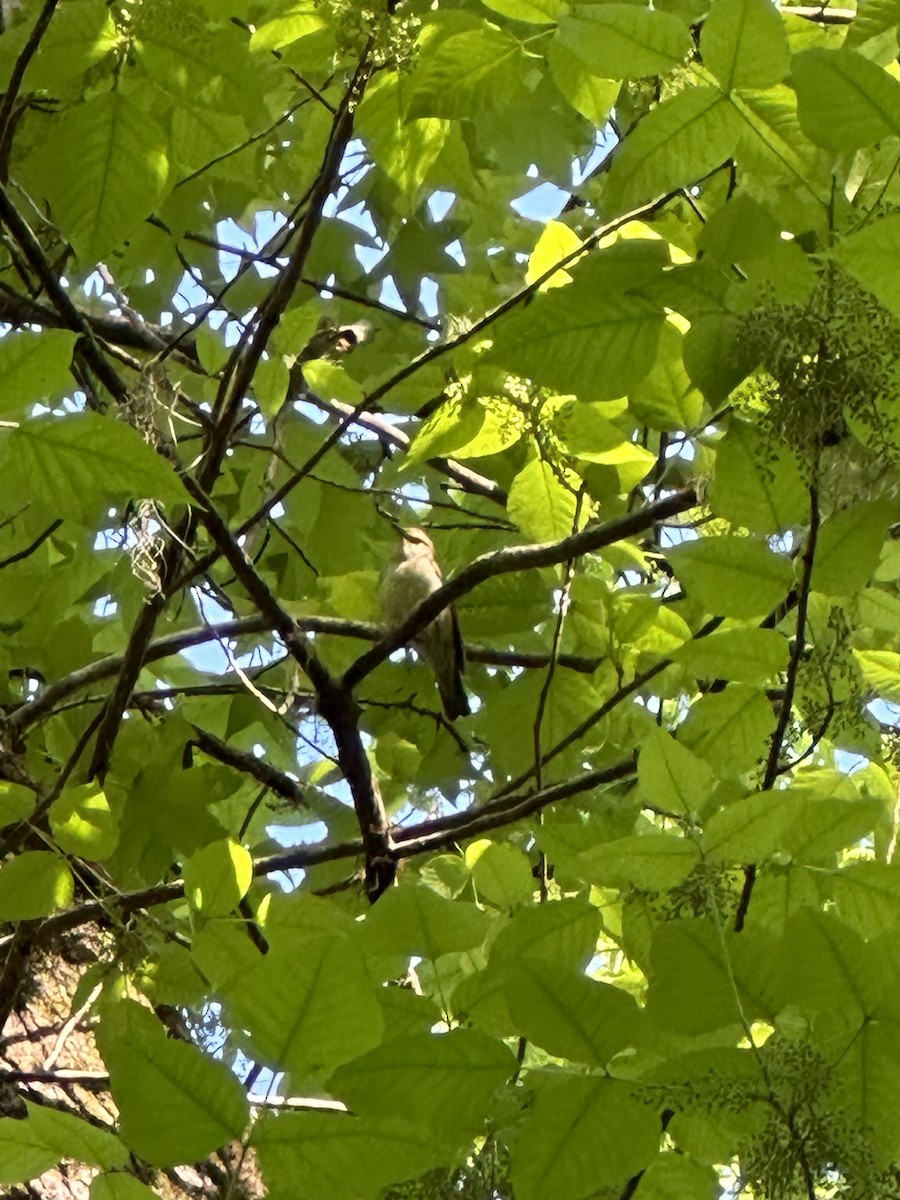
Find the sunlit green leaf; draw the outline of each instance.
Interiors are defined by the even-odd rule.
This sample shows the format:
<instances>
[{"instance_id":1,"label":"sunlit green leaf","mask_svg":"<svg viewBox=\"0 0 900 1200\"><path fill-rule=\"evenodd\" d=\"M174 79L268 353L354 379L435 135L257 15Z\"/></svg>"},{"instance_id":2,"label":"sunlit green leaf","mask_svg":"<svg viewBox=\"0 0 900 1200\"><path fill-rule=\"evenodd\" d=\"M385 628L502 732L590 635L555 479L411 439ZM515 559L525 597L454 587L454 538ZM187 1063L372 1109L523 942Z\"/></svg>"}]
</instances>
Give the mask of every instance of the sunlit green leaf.
<instances>
[{"instance_id":1,"label":"sunlit green leaf","mask_svg":"<svg viewBox=\"0 0 900 1200\"><path fill-rule=\"evenodd\" d=\"M702 28L700 48L704 64L716 77L727 92L737 88L763 88L777 84L783 79L790 66L788 43L780 14L767 0L714 0Z\"/></svg>"},{"instance_id":2,"label":"sunlit green leaf","mask_svg":"<svg viewBox=\"0 0 900 1200\"><path fill-rule=\"evenodd\" d=\"M121 1137L125 1144L148 1161L161 1166L196 1160L230 1139L239 1137L247 1118L247 1106L241 1084L225 1065L200 1052L195 1046L167 1038L165 1030L151 1011L132 1001L121 1001L105 1011L97 1038L110 1075L112 1092L119 1111Z\"/></svg>"},{"instance_id":3,"label":"sunlit green leaf","mask_svg":"<svg viewBox=\"0 0 900 1200\"><path fill-rule=\"evenodd\" d=\"M72 1159L108 1169L125 1165L129 1154L113 1133L79 1119L68 1113L27 1102L27 1114L23 1119L5 1118L0 1121L0 1182L7 1183L25 1182L40 1175L63 1159Z\"/></svg>"},{"instance_id":4,"label":"sunlit green leaf","mask_svg":"<svg viewBox=\"0 0 900 1200\"><path fill-rule=\"evenodd\" d=\"M5 863L0 870L0 920L11 921L28 920L47 915L56 909L65 908L72 900L74 886L71 871L62 857L50 851L26 851Z\"/></svg>"},{"instance_id":5,"label":"sunlit green leaf","mask_svg":"<svg viewBox=\"0 0 900 1200\"><path fill-rule=\"evenodd\" d=\"M67 109L52 125L30 167L33 183L50 202L55 219L84 262L88 267L120 244L156 208L165 193L169 174L168 141L164 130L127 89L119 88Z\"/></svg>"},{"instance_id":6,"label":"sunlit green leaf","mask_svg":"<svg viewBox=\"0 0 900 1200\"><path fill-rule=\"evenodd\" d=\"M687 590L699 600L709 612L740 618L765 615L784 596L790 585L791 573L788 561L771 550L762 541L726 535L721 537L700 538L675 548L671 554L674 567Z\"/></svg>"},{"instance_id":7,"label":"sunlit green leaf","mask_svg":"<svg viewBox=\"0 0 900 1200\"><path fill-rule=\"evenodd\" d=\"M118 823L104 792L93 784L86 784L64 790L51 807L49 813L50 825L57 844L68 853L94 860L103 860L111 854L118 843L119 836Z\"/></svg>"},{"instance_id":8,"label":"sunlit green leaf","mask_svg":"<svg viewBox=\"0 0 900 1200\"><path fill-rule=\"evenodd\" d=\"M809 49L796 56L792 66L792 80L798 96L800 121L806 134L818 144L833 150L854 150L868 145L886 136L900 132L900 83L873 62L852 50L831 51L822 49Z\"/></svg>"}]
</instances>

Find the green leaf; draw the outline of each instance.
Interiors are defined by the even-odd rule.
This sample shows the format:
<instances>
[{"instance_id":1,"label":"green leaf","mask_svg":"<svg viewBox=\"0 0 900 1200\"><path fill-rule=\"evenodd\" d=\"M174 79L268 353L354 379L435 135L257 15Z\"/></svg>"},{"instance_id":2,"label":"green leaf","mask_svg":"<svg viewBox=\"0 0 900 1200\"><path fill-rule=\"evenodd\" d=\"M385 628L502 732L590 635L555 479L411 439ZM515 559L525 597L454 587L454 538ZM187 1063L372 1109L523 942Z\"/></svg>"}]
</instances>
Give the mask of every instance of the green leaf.
<instances>
[{"instance_id":1,"label":"green leaf","mask_svg":"<svg viewBox=\"0 0 900 1200\"><path fill-rule=\"evenodd\" d=\"M25 851L5 863L0 870L0 921L18 921L34 919L66 907L71 903L74 885L71 873L63 858L49 851Z\"/></svg>"},{"instance_id":2,"label":"green leaf","mask_svg":"<svg viewBox=\"0 0 900 1200\"><path fill-rule=\"evenodd\" d=\"M567 225L559 221L550 220L544 226L540 236L529 258L525 277L526 283L533 283L557 263L579 249L583 243L576 233ZM571 282L571 276L564 270L559 270L542 284L539 290L545 291Z\"/></svg>"},{"instance_id":3,"label":"green leaf","mask_svg":"<svg viewBox=\"0 0 900 1200\"><path fill-rule=\"evenodd\" d=\"M528 857L518 847L505 843L495 843L485 838L472 843L466 848L465 861L470 871L478 895L502 910L512 909L532 900L536 884Z\"/></svg>"},{"instance_id":4,"label":"green leaf","mask_svg":"<svg viewBox=\"0 0 900 1200\"><path fill-rule=\"evenodd\" d=\"M775 854L785 854L797 862L815 862L831 856L870 833L879 822L883 810L880 802L868 800L844 800L832 797L819 797L790 789L759 793L738 801L715 815L705 824L704 845L707 854L726 861L743 862L760 861Z\"/></svg>"},{"instance_id":5,"label":"green leaf","mask_svg":"<svg viewBox=\"0 0 900 1200\"><path fill-rule=\"evenodd\" d=\"M463 901L450 901L428 888L405 882L384 895L365 921L365 945L368 953L386 956L397 954L418 954L433 961L447 953L470 950L481 944L487 935L490 921L487 916L473 905Z\"/></svg>"},{"instance_id":6,"label":"green leaf","mask_svg":"<svg viewBox=\"0 0 900 1200\"><path fill-rule=\"evenodd\" d=\"M729 932L723 937L710 919L684 919L661 924L654 932L651 950L647 1002L647 1015L664 1028L692 1036L728 1026L739 1026L742 1021L740 979L742 974L738 954L752 936L747 930L742 932L744 943L736 943L736 935ZM759 1008L748 1005L747 1018L755 1016Z\"/></svg>"},{"instance_id":7,"label":"green leaf","mask_svg":"<svg viewBox=\"0 0 900 1200\"><path fill-rule=\"evenodd\" d=\"M900 4L895 0L861 0L857 6L855 18L847 29L846 45L859 46L897 27L900 22Z\"/></svg>"},{"instance_id":8,"label":"green leaf","mask_svg":"<svg viewBox=\"0 0 900 1200\"><path fill-rule=\"evenodd\" d=\"M565 12L566 6L563 0L485 0L486 7L511 19L537 24L552 24L561 13Z\"/></svg>"},{"instance_id":9,"label":"green leaf","mask_svg":"<svg viewBox=\"0 0 900 1200\"><path fill-rule=\"evenodd\" d=\"M836 260L865 288L874 294L883 305L895 314L900 314L900 282L891 267L894 254L900 252L900 214L889 213L869 223L839 240L831 253Z\"/></svg>"},{"instance_id":10,"label":"green leaf","mask_svg":"<svg viewBox=\"0 0 900 1200\"><path fill-rule=\"evenodd\" d=\"M699 850L693 842L683 837L649 833L620 839L592 847L575 856L570 865L572 871L583 879L598 886L625 889L635 887L650 891L663 891L676 887L686 879L700 859ZM702 762L696 760L702 773L710 771Z\"/></svg>"},{"instance_id":11,"label":"green leaf","mask_svg":"<svg viewBox=\"0 0 900 1200\"><path fill-rule=\"evenodd\" d=\"M837 913L843 921L858 933L866 937L885 935L893 936L900 925L900 862L855 861L851 862L832 873L828 881L828 889L835 903Z\"/></svg>"},{"instance_id":12,"label":"green leaf","mask_svg":"<svg viewBox=\"0 0 900 1200\"><path fill-rule=\"evenodd\" d=\"M683 1154L669 1151L663 1153L646 1169L634 1194L635 1200L715 1200L721 1194L717 1172L709 1165L695 1161Z\"/></svg>"},{"instance_id":13,"label":"green leaf","mask_svg":"<svg viewBox=\"0 0 900 1200\"><path fill-rule=\"evenodd\" d=\"M94 520L113 502L148 497L171 503L186 502L187 494L173 468L141 439L137 431L114 419L93 413L84 413L76 416L37 419L4 434L0 456L13 478L20 480L29 493L38 495L51 509L87 523Z\"/></svg>"},{"instance_id":14,"label":"green leaf","mask_svg":"<svg viewBox=\"0 0 900 1200\"><path fill-rule=\"evenodd\" d=\"M0 828L25 820L32 814L36 805L36 796L33 790L23 785L7 781L0 781Z\"/></svg>"},{"instance_id":15,"label":"green leaf","mask_svg":"<svg viewBox=\"0 0 900 1200\"><path fill-rule=\"evenodd\" d=\"M818 533L811 580L811 589L831 595L848 595L864 588L876 570L891 518L891 509L887 504L876 502L860 503L836 513L823 523Z\"/></svg>"},{"instance_id":16,"label":"green leaf","mask_svg":"<svg viewBox=\"0 0 900 1200\"><path fill-rule=\"evenodd\" d=\"M217 1147L241 1135L249 1113L241 1083L223 1063L201 1053L194 1045L167 1038L164 1028L151 1011L132 1001L124 1000L105 1009L97 1035L99 1048L109 1071L113 1098L119 1111L121 1140L133 1151L155 1166L164 1167L201 1159Z\"/></svg>"},{"instance_id":17,"label":"green leaf","mask_svg":"<svg viewBox=\"0 0 900 1200\"><path fill-rule=\"evenodd\" d=\"M718 89L711 87L688 87L662 103L645 116L625 141L613 164L604 198L612 212L624 212L658 198L708 174L731 156L742 132L733 109Z\"/></svg>"},{"instance_id":18,"label":"green leaf","mask_svg":"<svg viewBox=\"0 0 900 1200\"><path fill-rule=\"evenodd\" d=\"M208 20L202 10L188 0L155 0L152 5L142 7L134 26L134 49L141 65L155 85L180 108L208 108L220 112L238 112L246 118L249 127L258 128L271 117L265 98L267 89L275 84L277 76L263 55L254 55L244 29L238 30L234 24L222 18L222 10L215 6L213 20Z\"/></svg>"},{"instance_id":19,"label":"green leaf","mask_svg":"<svg viewBox=\"0 0 900 1200\"><path fill-rule=\"evenodd\" d=\"M459 459L476 458L498 454L521 440L525 432L525 419L523 414L502 397L487 397L480 400L479 405L483 410L483 419L476 433L466 443L453 447L453 457Z\"/></svg>"},{"instance_id":20,"label":"green leaf","mask_svg":"<svg viewBox=\"0 0 900 1200\"><path fill-rule=\"evenodd\" d=\"M780 83L790 68L790 56L787 37L779 11L766 0L714 0L702 28L700 50L703 62L727 92L740 88L765 88Z\"/></svg>"},{"instance_id":21,"label":"green leaf","mask_svg":"<svg viewBox=\"0 0 900 1200\"><path fill-rule=\"evenodd\" d=\"M90 1200L152 1200L155 1195L148 1186L142 1183L133 1176L118 1172L113 1174L97 1176L91 1183Z\"/></svg>"},{"instance_id":22,"label":"green leaf","mask_svg":"<svg viewBox=\"0 0 900 1200\"><path fill-rule=\"evenodd\" d=\"M631 390L629 397L629 409L638 423L657 430L672 432L696 426L700 420L703 407L703 397L690 378L683 362L683 336L671 321L667 321L663 327L658 357L650 373Z\"/></svg>"},{"instance_id":23,"label":"green leaf","mask_svg":"<svg viewBox=\"0 0 900 1200\"><path fill-rule=\"evenodd\" d=\"M223 916L232 911L248 891L253 877L253 863L249 852L236 842L228 840L210 842L185 861L183 870L185 885L185 893L193 907L210 917Z\"/></svg>"},{"instance_id":24,"label":"green leaf","mask_svg":"<svg viewBox=\"0 0 900 1200\"><path fill-rule=\"evenodd\" d=\"M776 721L771 706L764 695L755 689L738 684L728 687L724 692L705 695L693 705L679 730L679 741L708 762L720 778L741 774L753 767L764 758L768 750L767 741Z\"/></svg>"},{"instance_id":25,"label":"green leaf","mask_svg":"<svg viewBox=\"0 0 900 1200\"><path fill-rule=\"evenodd\" d=\"M892 633L900 633L900 598L881 588L873 587L863 589L857 596L857 611L859 620L862 625Z\"/></svg>"},{"instance_id":26,"label":"green leaf","mask_svg":"<svg viewBox=\"0 0 900 1200\"><path fill-rule=\"evenodd\" d=\"M787 559L773 551L762 541L729 535L701 538L675 547L670 553L670 561L683 585L690 595L700 601L707 612L742 619L766 615L786 594L791 584L791 568Z\"/></svg>"},{"instance_id":27,"label":"green leaf","mask_svg":"<svg viewBox=\"0 0 900 1200\"><path fill-rule=\"evenodd\" d=\"M655 466L657 456L631 441L628 435L604 415L608 406L598 403L571 402L562 409L556 421L556 427L568 452L584 462L615 468L619 490L625 492L636 486Z\"/></svg>"},{"instance_id":28,"label":"green leaf","mask_svg":"<svg viewBox=\"0 0 900 1200\"><path fill-rule=\"evenodd\" d=\"M0 1183L13 1184L36 1178L65 1158L108 1169L125 1165L128 1159L127 1150L113 1134L79 1119L73 1115L26 1101L27 1115L24 1119L0 1118Z\"/></svg>"},{"instance_id":29,"label":"green leaf","mask_svg":"<svg viewBox=\"0 0 900 1200\"><path fill-rule=\"evenodd\" d=\"M777 631L765 629L736 628L727 630L718 630L703 638L689 641L675 651L672 657L700 679L730 681L761 684L774 679L787 668L789 656L789 642Z\"/></svg>"},{"instance_id":30,"label":"green leaf","mask_svg":"<svg viewBox=\"0 0 900 1200\"><path fill-rule=\"evenodd\" d=\"M513 1074L516 1060L507 1046L473 1029L456 1029L444 1034L422 1033L389 1041L340 1068L329 1082L329 1091L341 1098L356 1115L363 1117L410 1117L410 1097L415 1097L415 1124L435 1142L454 1148L466 1143L483 1129L493 1095Z\"/></svg>"},{"instance_id":31,"label":"green leaf","mask_svg":"<svg viewBox=\"0 0 900 1200\"><path fill-rule=\"evenodd\" d=\"M560 481L558 474L549 463L540 458L534 458L517 475L509 490L508 515L526 537L535 542L556 541L573 533L576 504L575 494Z\"/></svg>"},{"instance_id":32,"label":"green leaf","mask_svg":"<svg viewBox=\"0 0 900 1200\"><path fill-rule=\"evenodd\" d=\"M432 458L447 455L468 444L478 435L485 418L485 411L481 406L454 397L440 405L438 409L422 423L406 455L404 466L408 468Z\"/></svg>"},{"instance_id":33,"label":"green leaf","mask_svg":"<svg viewBox=\"0 0 900 1200\"><path fill-rule=\"evenodd\" d=\"M213 981L230 1020L247 1029L257 1057L274 1068L288 1069L300 1075L325 1075L341 1064L370 1049L382 1036L382 1014L356 938L329 919L322 928L291 924L283 928L278 921L268 921L263 931L270 942L269 952L262 958L240 931L226 921L209 922L194 941L194 954L201 971Z\"/></svg>"},{"instance_id":34,"label":"green leaf","mask_svg":"<svg viewBox=\"0 0 900 1200\"><path fill-rule=\"evenodd\" d=\"M870 1132L871 1144L881 1161L889 1161L900 1139L900 1120L890 1100L900 1057L900 1023L895 1019L863 1020L847 1039L846 1057L842 1059L841 1091L849 1118Z\"/></svg>"},{"instance_id":35,"label":"green leaf","mask_svg":"<svg viewBox=\"0 0 900 1200\"><path fill-rule=\"evenodd\" d=\"M517 1200L545 1200L549 1194L557 1200L580 1200L600 1188L615 1190L649 1164L658 1152L659 1130L655 1112L630 1097L626 1087L611 1080L571 1076L542 1083L534 1106L523 1126L513 1154L512 1179Z\"/></svg>"},{"instance_id":36,"label":"green leaf","mask_svg":"<svg viewBox=\"0 0 900 1200\"><path fill-rule=\"evenodd\" d=\"M550 73L559 90L573 108L598 128L604 125L620 91L619 80L599 79L573 50L554 39L547 49L547 59Z\"/></svg>"},{"instance_id":37,"label":"green leaf","mask_svg":"<svg viewBox=\"0 0 900 1200\"><path fill-rule=\"evenodd\" d=\"M795 56L792 67L792 79L798 98L798 113L802 128L810 139L829 150L846 151L860 149L900 131L900 83L868 58L850 49L835 51L815 48L806 50Z\"/></svg>"},{"instance_id":38,"label":"green leaf","mask_svg":"<svg viewBox=\"0 0 900 1200\"><path fill-rule=\"evenodd\" d=\"M594 955L600 930L600 916L597 908L581 900L565 899L554 903L521 909L506 923L491 947L491 960L519 961L525 958L546 960L564 974L574 970L583 972Z\"/></svg>"},{"instance_id":39,"label":"green leaf","mask_svg":"<svg viewBox=\"0 0 900 1200\"><path fill-rule=\"evenodd\" d=\"M29 63L24 79L27 90L58 88L61 81L85 71L95 63L103 59L118 43L119 36L111 14L102 0L83 0L76 4L67 4L54 13L54 18L41 39L35 56ZM24 30L19 26L14 30L6 30L7 37Z\"/></svg>"},{"instance_id":40,"label":"green leaf","mask_svg":"<svg viewBox=\"0 0 900 1200\"><path fill-rule=\"evenodd\" d=\"M665 315L657 305L636 295L618 294L603 288L605 263L587 264L573 272L573 283L539 295L524 309L519 309L497 328L492 357L512 372L530 377L540 384L588 401L614 399L622 395L649 372L654 362Z\"/></svg>"},{"instance_id":41,"label":"green leaf","mask_svg":"<svg viewBox=\"0 0 900 1200\"><path fill-rule=\"evenodd\" d=\"M255 1125L252 1144L259 1157L271 1196L311 1195L318 1200L357 1200L361 1197L375 1197L386 1184L416 1177L443 1160L442 1150L417 1123L412 1112L408 1121L377 1116L357 1117L342 1113L303 1113L265 1114Z\"/></svg>"},{"instance_id":42,"label":"green leaf","mask_svg":"<svg viewBox=\"0 0 900 1200\"><path fill-rule=\"evenodd\" d=\"M594 75L609 79L636 78L666 71L679 64L690 50L690 33L685 23L673 15L628 4L605 3L579 9L579 16L561 16L555 37L563 46L579 57Z\"/></svg>"},{"instance_id":43,"label":"green leaf","mask_svg":"<svg viewBox=\"0 0 900 1200\"><path fill-rule=\"evenodd\" d=\"M289 6L285 13L273 20L267 21L255 29L250 40L250 48L255 53L279 50L328 27L328 23L324 15L316 10L315 6L306 0Z\"/></svg>"},{"instance_id":44,"label":"green leaf","mask_svg":"<svg viewBox=\"0 0 900 1200\"><path fill-rule=\"evenodd\" d=\"M880 698L891 703L900 703L900 654L894 651L862 650L854 650L853 655L860 667L865 680Z\"/></svg>"},{"instance_id":45,"label":"green leaf","mask_svg":"<svg viewBox=\"0 0 900 1200\"><path fill-rule=\"evenodd\" d=\"M763 192L767 199L774 190L783 224L789 213L791 221L822 220L822 207L828 203L829 184L821 153L802 131L797 114L797 97L789 87L778 85L772 88L732 93L731 103L743 122L743 130L737 153L739 160L752 177L767 180Z\"/></svg>"},{"instance_id":46,"label":"green leaf","mask_svg":"<svg viewBox=\"0 0 900 1200\"><path fill-rule=\"evenodd\" d=\"M259 364L254 374L253 389L263 415L273 417L278 413L284 404L290 380L289 368L283 357L275 355L268 358Z\"/></svg>"},{"instance_id":47,"label":"green leaf","mask_svg":"<svg viewBox=\"0 0 900 1200\"><path fill-rule=\"evenodd\" d=\"M487 25L478 30L460 33L444 40L432 54L424 59L409 80L411 90L407 118L437 117L451 120L472 117L482 112L498 109L514 102L522 87L522 77L528 67L519 42L500 30Z\"/></svg>"},{"instance_id":48,"label":"green leaf","mask_svg":"<svg viewBox=\"0 0 900 1200\"><path fill-rule=\"evenodd\" d=\"M434 117L428 117L417 120L405 120L404 93L401 80L386 75L367 91L355 122L355 129L363 138L374 161L397 186L408 202L407 209L415 212L420 191L444 148L451 129L451 122Z\"/></svg>"},{"instance_id":49,"label":"green leaf","mask_svg":"<svg viewBox=\"0 0 900 1200\"><path fill-rule=\"evenodd\" d=\"M28 164L29 177L49 202L55 221L74 246L81 262L89 267L123 242L158 206L166 191L169 171L167 135L128 89L121 88L68 108L51 119L47 132Z\"/></svg>"},{"instance_id":50,"label":"green leaf","mask_svg":"<svg viewBox=\"0 0 900 1200\"><path fill-rule=\"evenodd\" d=\"M520 1033L552 1055L593 1066L604 1066L617 1054L634 1045L639 1026L639 1011L635 1000L623 990L574 972L560 973L555 964L539 959L505 961L503 972L505 996L509 1011Z\"/></svg>"},{"instance_id":51,"label":"green leaf","mask_svg":"<svg viewBox=\"0 0 900 1200\"><path fill-rule=\"evenodd\" d=\"M95 861L101 861L111 855L117 846L119 838L118 822L111 809L105 793L93 783L65 789L49 808L49 819L54 838L62 850L69 854Z\"/></svg>"},{"instance_id":52,"label":"green leaf","mask_svg":"<svg viewBox=\"0 0 900 1200\"><path fill-rule=\"evenodd\" d=\"M324 396L326 400L341 400L349 404L359 404L364 393L355 379L350 378L340 362L332 362L328 359L314 359L309 362L304 362L304 377L314 392L319 396Z\"/></svg>"},{"instance_id":53,"label":"green leaf","mask_svg":"<svg viewBox=\"0 0 900 1200\"><path fill-rule=\"evenodd\" d=\"M732 419L725 435L717 445L715 473L708 497L713 511L737 525L758 533L779 533L807 521L809 513L808 493L796 459L786 446L765 437L748 421Z\"/></svg>"},{"instance_id":54,"label":"green leaf","mask_svg":"<svg viewBox=\"0 0 900 1200\"><path fill-rule=\"evenodd\" d=\"M77 335L68 331L50 329L38 333L21 331L5 336L0 344L0 392L3 398L0 404L0 416L17 419L23 416L35 401L47 402L57 399L73 389L74 381L70 368Z\"/></svg>"},{"instance_id":55,"label":"green leaf","mask_svg":"<svg viewBox=\"0 0 900 1200\"><path fill-rule=\"evenodd\" d=\"M698 811L711 793L714 783L714 774L707 764L693 754L665 731L654 729L642 743L638 760L638 778L642 795L652 804L686 816ZM654 854L654 848L648 847L646 853Z\"/></svg>"}]
</instances>

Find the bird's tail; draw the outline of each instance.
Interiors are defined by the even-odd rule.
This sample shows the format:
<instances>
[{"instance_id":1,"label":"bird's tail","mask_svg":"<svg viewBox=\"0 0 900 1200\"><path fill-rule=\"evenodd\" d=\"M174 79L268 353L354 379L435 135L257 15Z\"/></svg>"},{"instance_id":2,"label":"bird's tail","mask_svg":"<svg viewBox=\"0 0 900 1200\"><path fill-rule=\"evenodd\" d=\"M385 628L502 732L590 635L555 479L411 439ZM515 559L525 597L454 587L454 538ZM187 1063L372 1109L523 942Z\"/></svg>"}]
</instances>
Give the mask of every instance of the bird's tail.
<instances>
[{"instance_id":1,"label":"bird's tail","mask_svg":"<svg viewBox=\"0 0 900 1200\"><path fill-rule=\"evenodd\" d=\"M461 717L470 715L471 710L459 670L454 670L437 676L438 689L440 694L445 714L450 721Z\"/></svg>"}]
</instances>

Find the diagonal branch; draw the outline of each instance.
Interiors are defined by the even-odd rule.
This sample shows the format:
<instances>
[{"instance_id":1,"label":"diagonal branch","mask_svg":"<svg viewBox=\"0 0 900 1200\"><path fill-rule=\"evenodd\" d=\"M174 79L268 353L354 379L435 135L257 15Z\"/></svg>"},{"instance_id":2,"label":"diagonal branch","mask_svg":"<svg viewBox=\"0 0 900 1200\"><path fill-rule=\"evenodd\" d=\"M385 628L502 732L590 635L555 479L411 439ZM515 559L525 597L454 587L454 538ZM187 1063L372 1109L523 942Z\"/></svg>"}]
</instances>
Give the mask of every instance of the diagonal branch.
<instances>
[{"instance_id":1,"label":"diagonal branch","mask_svg":"<svg viewBox=\"0 0 900 1200\"><path fill-rule=\"evenodd\" d=\"M462 490L468 493L481 496L505 507L507 500L506 492L494 481L451 459L438 457L427 460L429 466L445 475L459 485ZM407 434L380 414L362 413L353 422L368 430L401 450L406 450L412 441ZM325 400L311 394L305 398L330 415L342 418L354 412L353 406L336 400Z\"/></svg>"},{"instance_id":2,"label":"diagonal branch","mask_svg":"<svg viewBox=\"0 0 900 1200\"><path fill-rule=\"evenodd\" d=\"M79 346L85 360L111 396L119 403L127 398L127 388L105 356L96 341L90 326L77 309L46 257L38 238L13 204L5 187L0 184L0 220L9 230L63 321L65 327L81 333Z\"/></svg>"},{"instance_id":3,"label":"diagonal branch","mask_svg":"<svg viewBox=\"0 0 900 1200\"><path fill-rule=\"evenodd\" d=\"M261 613L281 637L287 649L310 680L315 690L320 714L330 727L336 742L339 763L351 793L365 848L368 897L373 903L392 882L395 868L391 857L389 824L378 784L372 772L359 729L360 709L347 688L335 681L314 653L308 640L302 636L292 618L285 612L232 536L225 520L193 481L186 480L186 486L197 503L202 518L214 542Z\"/></svg>"},{"instance_id":4,"label":"diagonal branch","mask_svg":"<svg viewBox=\"0 0 900 1200\"><path fill-rule=\"evenodd\" d=\"M591 771L533 793L506 797L502 803L486 808L474 807L463 813L454 813L394 831L390 855L394 862L447 847L487 831L511 825L557 802L627 778L635 771L630 759L600 770ZM92 922L108 919L113 911L123 918L138 911L184 898L184 882L177 880L114 897L110 900L89 901L44 920L32 940L31 945L45 945L63 933ZM304 869L324 863L359 858L365 851L363 839L331 845L300 846L257 859L254 864L254 876L261 877L293 869ZM0 950L11 947L13 936L0 940Z\"/></svg>"},{"instance_id":5,"label":"diagonal branch","mask_svg":"<svg viewBox=\"0 0 900 1200\"><path fill-rule=\"evenodd\" d=\"M247 345L239 342L225 369L214 409L215 421L208 436L205 456L198 473L199 490L210 493L217 479L232 436L234 420L271 335L292 296L309 253L344 152L352 132L353 109L361 95L370 72L364 58L342 100L328 138L322 164L311 193L309 206L292 255L260 309L258 324ZM104 711L89 771L90 777L104 778L121 722L146 657L155 626L169 598L169 590L179 579L184 547L194 539L194 516L188 513L167 546L160 571L161 589L143 608L133 628L120 675Z\"/></svg>"},{"instance_id":6,"label":"diagonal branch","mask_svg":"<svg viewBox=\"0 0 900 1200\"><path fill-rule=\"evenodd\" d=\"M239 750L207 731L193 725L195 737L187 745L197 747L204 753L220 762L254 778L272 792L299 806L308 807L308 801L302 787L287 775L273 767L263 759L252 753Z\"/></svg>"},{"instance_id":7,"label":"diagonal branch","mask_svg":"<svg viewBox=\"0 0 900 1200\"><path fill-rule=\"evenodd\" d=\"M231 436L235 417L252 382L254 374L269 341L298 285L316 233L321 223L326 202L333 189L345 151L352 135L354 110L364 91L371 72L367 48L335 114L321 167L310 195L309 204L289 259L258 311L256 324L247 341L238 344L225 368L214 406L216 424L199 477L202 486L208 491L216 478Z\"/></svg>"},{"instance_id":8,"label":"diagonal branch","mask_svg":"<svg viewBox=\"0 0 900 1200\"><path fill-rule=\"evenodd\" d=\"M25 74L48 28L59 0L46 0L14 65L4 91L3 101L0 107L0 177L6 180L6 166L9 154L13 123L12 119L13 111Z\"/></svg>"}]
</instances>

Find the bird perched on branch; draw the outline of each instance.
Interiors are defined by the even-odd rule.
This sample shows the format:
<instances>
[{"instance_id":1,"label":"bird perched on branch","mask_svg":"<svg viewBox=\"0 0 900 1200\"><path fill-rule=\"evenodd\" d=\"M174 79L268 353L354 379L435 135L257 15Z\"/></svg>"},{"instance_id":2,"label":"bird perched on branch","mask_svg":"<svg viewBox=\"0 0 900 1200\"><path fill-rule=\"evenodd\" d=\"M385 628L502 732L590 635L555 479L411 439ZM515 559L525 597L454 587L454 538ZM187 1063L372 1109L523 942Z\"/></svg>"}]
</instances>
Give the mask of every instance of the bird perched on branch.
<instances>
[{"instance_id":1,"label":"bird perched on branch","mask_svg":"<svg viewBox=\"0 0 900 1200\"><path fill-rule=\"evenodd\" d=\"M417 605L439 589L443 582L443 576L437 562L432 541L423 530L417 528L399 529L402 541L397 556L383 573L381 584L381 603L386 622L393 627L401 625ZM451 720L471 713L462 681L464 662L463 646L454 610L449 605L411 643L434 672L446 717Z\"/></svg>"}]
</instances>

